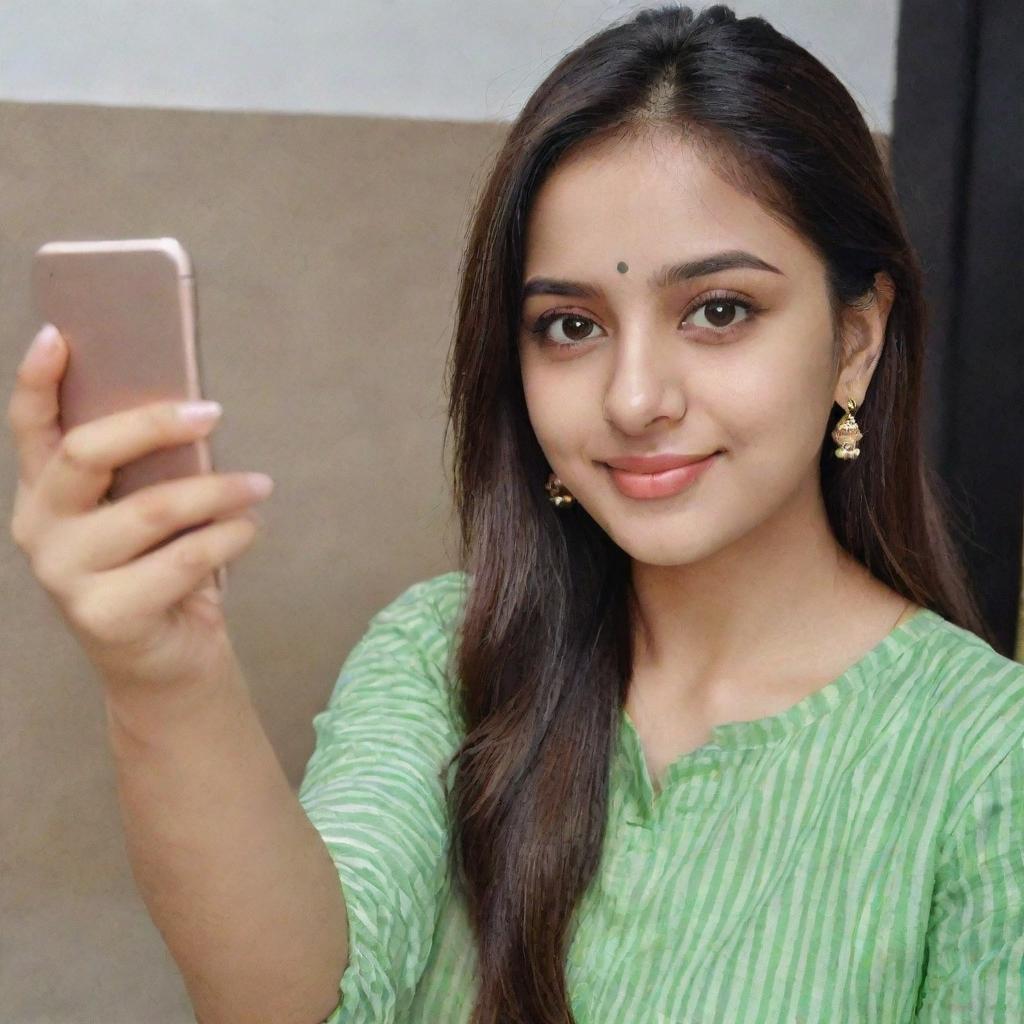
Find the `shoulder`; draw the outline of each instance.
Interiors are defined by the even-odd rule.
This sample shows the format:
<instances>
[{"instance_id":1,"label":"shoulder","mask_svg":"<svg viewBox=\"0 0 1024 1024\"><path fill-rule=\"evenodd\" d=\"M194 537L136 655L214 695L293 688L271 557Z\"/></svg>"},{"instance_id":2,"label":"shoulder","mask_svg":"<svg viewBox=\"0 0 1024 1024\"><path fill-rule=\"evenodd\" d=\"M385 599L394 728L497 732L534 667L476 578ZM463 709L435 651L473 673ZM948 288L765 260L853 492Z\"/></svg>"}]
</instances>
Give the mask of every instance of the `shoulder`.
<instances>
[{"instance_id":1,"label":"shoulder","mask_svg":"<svg viewBox=\"0 0 1024 1024\"><path fill-rule=\"evenodd\" d=\"M999 653L988 642L930 610L921 614L906 665L917 711L934 729L938 743L945 752L947 765L953 766L947 821L955 822L993 773L1018 762L1024 749L1024 665Z\"/></svg>"},{"instance_id":2,"label":"shoulder","mask_svg":"<svg viewBox=\"0 0 1024 1024\"><path fill-rule=\"evenodd\" d=\"M453 684L452 666L455 653L455 641L468 586L466 574L461 571L450 571L409 584L373 614L365 631L343 666L339 685L345 686L353 676L362 674L372 662L375 675L396 678L403 676L412 684L438 691L450 691Z\"/></svg>"},{"instance_id":3,"label":"shoulder","mask_svg":"<svg viewBox=\"0 0 1024 1024\"><path fill-rule=\"evenodd\" d=\"M468 588L468 578L466 572L455 570L417 581L409 585L372 616L371 628L379 624L396 628L421 645L450 640L458 622Z\"/></svg>"},{"instance_id":4,"label":"shoulder","mask_svg":"<svg viewBox=\"0 0 1024 1024\"><path fill-rule=\"evenodd\" d=\"M346 720L354 728L368 727L384 717L396 715L404 719L419 716L440 726L456 721L452 661L455 652L453 641L466 586L464 573L452 571L409 584L373 614L363 632L342 663L322 717L325 725Z\"/></svg>"},{"instance_id":5,"label":"shoulder","mask_svg":"<svg viewBox=\"0 0 1024 1024\"><path fill-rule=\"evenodd\" d=\"M385 608L423 611L431 608L434 612L450 613L461 603L468 586L468 574L460 570L453 570L414 582L401 591Z\"/></svg>"},{"instance_id":6,"label":"shoulder","mask_svg":"<svg viewBox=\"0 0 1024 1024\"><path fill-rule=\"evenodd\" d=\"M985 730L985 723L998 721L1008 729L1024 730L1024 665L1001 654L983 639L932 611L925 611L906 666L915 679L915 685L936 711L941 711L943 720L963 733L965 741L970 734Z\"/></svg>"}]
</instances>

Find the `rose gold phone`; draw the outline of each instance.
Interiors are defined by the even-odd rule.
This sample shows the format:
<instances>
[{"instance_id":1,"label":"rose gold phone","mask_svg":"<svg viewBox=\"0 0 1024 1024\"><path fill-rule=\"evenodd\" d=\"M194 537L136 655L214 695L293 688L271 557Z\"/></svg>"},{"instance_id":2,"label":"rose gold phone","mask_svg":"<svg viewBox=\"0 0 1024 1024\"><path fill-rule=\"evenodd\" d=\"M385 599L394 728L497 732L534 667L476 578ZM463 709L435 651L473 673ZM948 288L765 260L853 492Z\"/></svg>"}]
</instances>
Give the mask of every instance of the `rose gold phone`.
<instances>
[{"instance_id":1,"label":"rose gold phone","mask_svg":"<svg viewBox=\"0 0 1024 1024\"><path fill-rule=\"evenodd\" d=\"M37 250L32 263L32 293L38 315L59 329L69 348L68 364L60 388L60 425L63 431L98 417L159 400L201 400L201 370L196 327L196 298L193 265L183 246L174 238L49 242ZM211 472L213 464L209 440L205 438L180 446L154 451L116 470L105 499L114 501L139 489L164 480ZM212 578L222 593L227 588L225 567L218 568ZM198 524L175 533L158 547L206 524Z\"/></svg>"}]
</instances>

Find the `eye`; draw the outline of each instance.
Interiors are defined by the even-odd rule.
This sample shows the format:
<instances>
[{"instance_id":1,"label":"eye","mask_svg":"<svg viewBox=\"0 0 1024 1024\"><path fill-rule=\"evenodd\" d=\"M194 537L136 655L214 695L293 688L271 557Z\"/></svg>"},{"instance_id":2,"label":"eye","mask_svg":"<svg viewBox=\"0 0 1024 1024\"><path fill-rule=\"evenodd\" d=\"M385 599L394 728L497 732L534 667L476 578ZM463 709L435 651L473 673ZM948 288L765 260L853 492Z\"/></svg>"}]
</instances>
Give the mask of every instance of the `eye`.
<instances>
[{"instance_id":1,"label":"eye","mask_svg":"<svg viewBox=\"0 0 1024 1024\"><path fill-rule=\"evenodd\" d=\"M543 343L565 348L571 348L592 339L595 335L587 333L596 326L595 322L589 318L575 313L565 313L551 312L540 317L530 330L532 334L540 335ZM550 336L548 328L563 321L568 327L563 329L564 340Z\"/></svg>"},{"instance_id":2,"label":"eye","mask_svg":"<svg viewBox=\"0 0 1024 1024\"><path fill-rule=\"evenodd\" d=\"M705 299L694 309L690 315L703 313L704 323L697 322L693 325L703 329L708 329L720 332L724 332L750 318L754 312L751 304L733 296L719 296L709 299ZM744 314L742 318L737 321L736 316L737 310L743 310Z\"/></svg>"}]
</instances>

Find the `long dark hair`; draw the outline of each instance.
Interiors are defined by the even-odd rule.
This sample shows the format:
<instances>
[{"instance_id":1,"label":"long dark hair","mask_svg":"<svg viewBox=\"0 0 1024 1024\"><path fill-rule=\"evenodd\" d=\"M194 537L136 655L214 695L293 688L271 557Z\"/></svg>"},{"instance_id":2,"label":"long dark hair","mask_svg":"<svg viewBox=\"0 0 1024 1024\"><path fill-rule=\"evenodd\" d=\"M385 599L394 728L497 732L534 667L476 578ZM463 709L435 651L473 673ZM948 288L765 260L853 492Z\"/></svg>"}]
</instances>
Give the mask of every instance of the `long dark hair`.
<instances>
[{"instance_id":1,"label":"long dark hair","mask_svg":"<svg viewBox=\"0 0 1024 1024\"><path fill-rule=\"evenodd\" d=\"M469 582L453 663L466 737L445 773L451 823L450 871L466 905L478 952L479 992L472 1024L568 1024L573 1021L564 972L575 907L598 869L606 823L611 756L633 666L633 594L629 558L581 507L558 511L544 490L549 468L529 423L518 359L525 224L533 196L558 159L583 141L673 131L699 142L720 173L794 228L824 260L833 314L870 294L876 271L888 272L896 289L879 364L857 418L869 439L857 460L839 461L828 435L843 411L834 405L822 439L821 480L831 526L841 545L894 590L992 642L951 539L949 504L923 462L920 410L925 318L921 273L876 144L848 90L817 59L758 16L739 19L723 4L700 11L670 5L646 9L593 35L561 59L528 101L497 154L477 201L462 264L456 327L449 363L449 417L455 433L454 498L461 526L462 564Z\"/></svg>"}]
</instances>

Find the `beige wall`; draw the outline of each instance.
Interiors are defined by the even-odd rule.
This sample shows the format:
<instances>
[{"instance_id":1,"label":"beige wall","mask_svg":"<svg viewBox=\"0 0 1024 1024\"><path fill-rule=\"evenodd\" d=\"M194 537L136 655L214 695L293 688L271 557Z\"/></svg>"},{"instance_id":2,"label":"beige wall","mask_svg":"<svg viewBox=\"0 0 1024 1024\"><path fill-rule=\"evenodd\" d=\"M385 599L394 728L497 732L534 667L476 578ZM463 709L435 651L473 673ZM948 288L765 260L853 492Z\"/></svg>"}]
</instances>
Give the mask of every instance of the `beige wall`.
<instances>
[{"instance_id":1,"label":"beige wall","mask_svg":"<svg viewBox=\"0 0 1024 1024\"><path fill-rule=\"evenodd\" d=\"M205 393L226 409L212 442L218 469L269 471L276 493L259 509L266 526L254 547L229 569L228 618L258 709L290 779L297 785L313 744L312 717L325 703L342 661L373 613L411 582L457 566L457 546L442 439L445 415L443 368L452 329L456 274L469 207L481 170L508 125L63 106L3 104L0 122L0 191L3 381L9 395L17 365L38 325L27 288L31 255L41 243L55 239L176 236L188 247L195 263ZM192 1021L183 985L135 889L124 849L98 679L5 530L0 548L2 659L0 665L3 747L2 1018L6 1024L117 1024ZM10 436L0 455L2 519L9 524L17 470Z\"/></svg>"}]
</instances>

